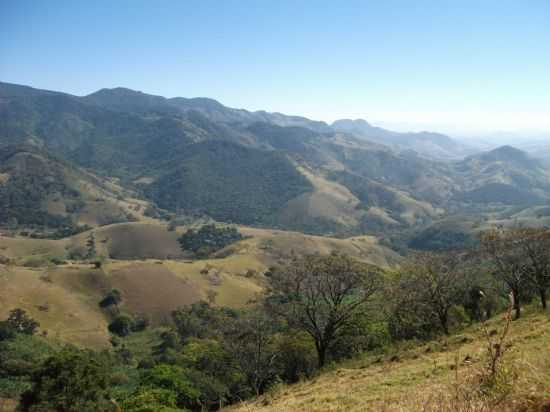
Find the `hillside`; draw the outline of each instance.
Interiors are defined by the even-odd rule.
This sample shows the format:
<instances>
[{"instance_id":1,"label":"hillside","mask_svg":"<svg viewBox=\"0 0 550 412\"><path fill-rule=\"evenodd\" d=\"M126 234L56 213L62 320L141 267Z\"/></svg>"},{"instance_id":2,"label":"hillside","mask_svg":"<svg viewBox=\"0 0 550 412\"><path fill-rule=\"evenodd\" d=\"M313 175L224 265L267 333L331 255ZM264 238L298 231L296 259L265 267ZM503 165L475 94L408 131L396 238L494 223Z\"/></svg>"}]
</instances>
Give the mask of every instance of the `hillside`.
<instances>
[{"instance_id":1,"label":"hillside","mask_svg":"<svg viewBox=\"0 0 550 412\"><path fill-rule=\"evenodd\" d=\"M456 164L457 178L463 180L463 191L455 198L469 202L482 204L499 203L511 205L526 205L543 204L548 198L550 186L550 173L541 162L531 157L525 152L509 146L503 146L491 151L469 157Z\"/></svg>"},{"instance_id":2,"label":"hillside","mask_svg":"<svg viewBox=\"0 0 550 412\"><path fill-rule=\"evenodd\" d=\"M34 142L61 157L100 174L119 177L126 186L139 181L141 190L151 199L172 212L205 213L215 218L246 224L253 223L317 233L362 233L361 211L351 213L358 216L343 224L339 216L309 214L307 207L295 212L295 205L303 204L304 195L313 188L324 197L332 197L312 181L335 171L348 171L400 191L406 197L413 198L412 202L441 200L438 193L450 190L447 166L429 163L410 155L395 153L390 149L334 130L326 125L299 117L231 109L211 99L168 99L122 88L105 90L83 97L1 83L0 92L3 142ZM309 183L295 170L299 166L308 169L312 177ZM267 208L262 217L250 207ZM399 215L407 208L408 201L399 205ZM381 213L391 216L397 212L390 208Z\"/></svg>"},{"instance_id":3,"label":"hillside","mask_svg":"<svg viewBox=\"0 0 550 412\"><path fill-rule=\"evenodd\" d=\"M513 322L509 335L505 341L510 349L505 353L502 368L511 368L509 373L517 374L516 381L503 400L493 403L477 399L471 394L478 389L475 379L483 369L487 354L487 342L484 330L501 331L504 326L504 319L495 319L487 322L485 327L478 325L469 328L461 334L415 347L393 348L384 354L366 355L339 365L335 365L312 379L295 385L275 387L267 394L253 401L224 409L229 412L275 412L294 411L298 412L349 411L427 411L431 412L454 411L546 411L550 406L548 389L550 385L550 363L546 356L547 341L550 337L550 317L533 308L527 317Z\"/></svg>"},{"instance_id":4,"label":"hillside","mask_svg":"<svg viewBox=\"0 0 550 412\"><path fill-rule=\"evenodd\" d=\"M367 262L385 267L394 265L401 259L397 254L382 246L372 237L341 239L304 235L297 232L275 231L242 227L238 229L247 237L242 241L230 246L209 259L193 260L188 252L182 252L176 238L187 229L167 230L167 226L156 222L138 222L107 225L65 239L55 240L0 236L0 254L5 264L0 264L0 319L15 307L21 307L39 321L49 336L58 340L96 349L109 347L108 317L97 304L113 287L121 291L123 298L121 309L132 314L146 314L155 326L163 325L169 319L171 311L183 305L205 300L213 294L217 305L240 308L262 290L265 280L262 274L270 267L288 258L294 253L301 255L311 253L329 254L333 252L347 253ZM96 258L104 259L104 263L99 270L85 260L90 237L95 242Z\"/></svg>"},{"instance_id":5,"label":"hillside","mask_svg":"<svg viewBox=\"0 0 550 412\"><path fill-rule=\"evenodd\" d=\"M134 220L143 215L134 209L140 202L131 200L132 192L123 189L110 179L101 178L54 157L34 146L28 145L13 145L0 147L0 204L2 205L0 213L0 226L14 228L18 226L56 229L60 231L58 236L66 236L77 230L79 225L93 226Z\"/></svg>"}]
</instances>

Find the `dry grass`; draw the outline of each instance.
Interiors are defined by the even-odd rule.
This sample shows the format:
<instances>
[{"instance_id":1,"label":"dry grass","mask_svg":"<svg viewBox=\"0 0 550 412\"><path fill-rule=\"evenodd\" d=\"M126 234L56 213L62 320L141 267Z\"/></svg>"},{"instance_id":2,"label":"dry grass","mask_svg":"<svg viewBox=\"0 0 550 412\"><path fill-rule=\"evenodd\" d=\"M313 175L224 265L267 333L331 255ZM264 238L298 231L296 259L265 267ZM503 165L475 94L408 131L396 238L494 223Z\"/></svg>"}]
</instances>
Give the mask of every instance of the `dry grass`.
<instances>
[{"instance_id":1,"label":"dry grass","mask_svg":"<svg viewBox=\"0 0 550 412\"><path fill-rule=\"evenodd\" d=\"M12 412L16 410L17 405L17 401L13 399L0 398L0 412Z\"/></svg>"},{"instance_id":2,"label":"dry grass","mask_svg":"<svg viewBox=\"0 0 550 412\"><path fill-rule=\"evenodd\" d=\"M66 243L64 240L56 240L34 239L23 237L8 237L0 235L0 255L1 255L11 258L20 258L32 256L40 256L44 255L57 256L64 256Z\"/></svg>"},{"instance_id":3,"label":"dry grass","mask_svg":"<svg viewBox=\"0 0 550 412\"><path fill-rule=\"evenodd\" d=\"M155 326L169 320L171 311L180 306L187 305L200 300L201 296L197 285L177 276L163 265L144 262L136 262L112 270L110 274L110 280L113 287L121 291L123 298L122 310L132 313L139 313L148 315Z\"/></svg>"},{"instance_id":4,"label":"dry grass","mask_svg":"<svg viewBox=\"0 0 550 412\"><path fill-rule=\"evenodd\" d=\"M177 239L184 228L169 232L167 226L154 221L111 225L93 229L98 256L134 257L140 260L108 260L101 270L94 270L87 263L72 261L57 267L48 259L53 256L66 257L69 252L79 250L85 255L89 231L70 238L57 240L0 237L0 254L14 259L14 265L0 266L0 316L18 306L29 311L50 334L62 340L86 347L99 348L108 347L107 319L97 304L109 289L115 287L122 291L124 301L122 309L131 313L144 313L151 316L154 324L158 324L169 317L174 308L201 300L213 299L215 304L233 307L245 306L262 291L263 281L262 273L270 266L278 263L292 254L341 252L380 266L391 266L400 260L395 253L379 245L374 238L367 236L343 239L304 235L298 232L280 231L239 227L248 238L219 252L216 259L188 261L183 259ZM176 254L180 259L158 260ZM32 261L34 269L20 266ZM39 311L38 306L49 309ZM144 259L151 256L158 259Z\"/></svg>"},{"instance_id":5,"label":"dry grass","mask_svg":"<svg viewBox=\"0 0 550 412\"><path fill-rule=\"evenodd\" d=\"M240 227L239 230L244 234L253 238L241 243L240 253L256 256L268 266L278 263L281 257L288 257L291 253L302 254L311 254L315 253L326 254L337 252L349 255L363 261L382 267L388 267L397 264L401 258L397 253L379 244L373 236L360 236L344 239L340 239L328 237L307 235L298 232Z\"/></svg>"},{"instance_id":6,"label":"dry grass","mask_svg":"<svg viewBox=\"0 0 550 412\"><path fill-rule=\"evenodd\" d=\"M130 259L149 258L162 259L183 257L184 255L177 240L180 235L177 231L168 231L166 225L145 223L131 223L125 224L111 225L105 228L101 228L96 231L98 239L101 241L105 240L108 250L109 256L115 259Z\"/></svg>"},{"instance_id":7,"label":"dry grass","mask_svg":"<svg viewBox=\"0 0 550 412\"><path fill-rule=\"evenodd\" d=\"M486 342L481 326L472 327L463 335L427 345L399 354L399 360L364 358L346 364L336 370L327 372L312 380L291 386L283 386L254 401L227 409L234 412L332 411L372 411L403 412L408 411L447 412L548 411L550 407L550 364L548 343L550 339L550 315L538 312L529 314L512 325L508 341L509 349L505 355L502 366L512 382L505 397L500 392L481 397L476 384L479 373L486 365ZM503 320L497 319L488 322L489 331L502 327Z\"/></svg>"},{"instance_id":8,"label":"dry grass","mask_svg":"<svg viewBox=\"0 0 550 412\"><path fill-rule=\"evenodd\" d=\"M90 277L89 271L70 270L30 269L15 267L3 267L0 273L0 318L5 318L8 312L17 307L22 308L29 312L31 316L40 322L40 332L64 341L87 347L102 348L109 348L107 328L107 320L97 305L99 294L84 281L76 281Z\"/></svg>"}]
</instances>

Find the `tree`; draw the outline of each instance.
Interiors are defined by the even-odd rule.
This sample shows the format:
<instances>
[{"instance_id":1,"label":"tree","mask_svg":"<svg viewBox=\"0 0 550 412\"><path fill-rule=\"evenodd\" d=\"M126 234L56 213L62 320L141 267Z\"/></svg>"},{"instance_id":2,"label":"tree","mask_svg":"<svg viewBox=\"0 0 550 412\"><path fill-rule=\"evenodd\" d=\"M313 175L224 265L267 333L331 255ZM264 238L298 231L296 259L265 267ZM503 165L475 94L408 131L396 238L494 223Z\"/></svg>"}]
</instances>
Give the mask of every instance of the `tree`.
<instances>
[{"instance_id":1,"label":"tree","mask_svg":"<svg viewBox=\"0 0 550 412\"><path fill-rule=\"evenodd\" d=\"M289 264L273 271L267 291L266 304L269 311L283 317L290 326L303 330L309 334L315 343L319 368L325 365L327 351L340 330L349 322L356 313L365 309L368 301L379 288L379 272L371 267L346 256L334 254L329 256L314 255L294 260Z\"/></svg>"},{"instance_id":2,"label":"tree","mask_svg":"<svg viewBox=\"0 0 550 412\"><path fill-rule=\"evenodd\" d=\"M200 393L193 380L189 378L186 370L178 366L161 364L143 372L140 381L140 385L144 387L168 390L174 393L176 398L176 404L179 408L195 410L200 408Z\"/></svg>"},{"instance_id":3,"label":"tree","mask_svg":"<svg viewBox=\"0 0 550 412\"><path fill-rule=\"evenodd\" d=\"M86 241L87 252L86 255L86 259L91 259L95 257L96 255L96 249L95 236L93 232L91 232Z\"/></svg>"},{"instance_id":4,"label":"tree","mask_svg":"<svg viewBox=\"0 0 550 412\"><path fill-rule=\"evenodd\" d=\"M84 351L72 348L68 348L47 359L44 364L32 375L32 388L22 394L20 405L20 410L24 412L58 411L63 412L108 412L116 410L116 405L111 401L110 384L110 377L106 360L99 355L89 351Z\"/></svg>"},{"instance_id":5,"label":"tree","mask_svg":"<svg viewBox=\"0 0 550 412\"><path fill-rule=\"evenodd\" d=\"M121 402L121 409L125 412L181 412L186 410L177 407L177 402L176 393L167 389L146 387L140 386L127 398Z\"/></svg>"},{"instance_id":6,"label":"tree","mask_svg":"<svg viewBox=\"0 0 550 412\"><path fill-rule=\"evenodd\" d=\"M492 275L507 286L512 294L514 303L515 319L519 319L521 315L521 298L528 287L528 273L526 261L522 249L514 231L496 230L492 230L486 232L481 235L481 249L485 256L490 259L493 265Z\"/></svg>"},{"instance_id":7,"label":"tree","mask_svg":"<svg viewBox=\"0 0 550 412\"><path fill-rule=\"evenodd\" d=\"M130 334L134 326L134 320L129 316L124 314L120 314L109 324L108 328L110 332L122 337L126 336Z\"/></svg>"},{"instance_id":8,"label":"tree","mask_svg":"<svg viewBox=\"0 0 550 412\"><path fill-rule=\"evenodd\" d=\"M466 289L464 274L459 269L461 255L457 253L434 253L425 252L413 254L401 267L398 279L400 285L399 296L395 296L399 305L417 313L424 313L435 319L444 333L449 335L449 311L454 305L461 304L463 293Z\"/></svg>"},{"instance_id":9,"label":"tree","mask_svg":"<svg viewBox=\"0 0 550 412\"><path fill-rule=\"evenodd\" d=\"M525 275L527 279L538 292L543 310L547 308L547 295L550 288L550 230L546 229L530 229L516 229L510 232L510 236L516 239L517 244L523 255Z\"/></svg>"},{"instance_id":10,"label":"tree","mask_svg":"<svg viewBox=\"0 0 550 412\"><path fill-rule=\"evenodd\" d=\"M201 404L210 410L220 408L220 410L227 401L236 400L231 397L241 392L245 383L242 374L238 371L236 359L224 346L221 341L214 339L203 339L191 338L185 345L181 353L180 360L180 364L188 370L192 370L196 371L194 378L196 384L201 388Z\"/></svg>"},{"instance_id":11,"label":"tree","mask_svg":"<svg viewBox=\"0 0 550 412\"><path fill-rule=\"evenodd\" d=\"M274 343L275 332L277 327L276 322L261 311L257 310L245 314L232 322L231 326L227 325L224 340L224 345L235 360L238 369L246 378L249 387L253 390L256 395L260 395L277 376L277 370L276 366L277 354Z\"/></svg>"},{"instance_id":12,"label":"tree","mask_svg":"<svg viewBox=\"0 0 550 412\"><path fill-rule=\"evenodd\" d=\"M27 315L25 310L17 308L10 311L7 321L8 326L17 333L21 333L31 335L35 333L37 329L41 324Z\"/></svg>"},{"instance_id":13,"label":"tree","mask_svg":"<svg viewBox=\"0 0 550 412\"><path fill-rule=\"evenodd\" d=\"M112 305L116 306L122 301L122 297L121 292L117 289L113 289L108 293L107 293L105 297L100 301L99 305L103 308L105 308Z\"/></svg>"},{"instance_id":14,"label":"tree","mask_svg":"<svg viewBox=\"0 0 550 412\"><path fill-rule=\"evenodd\" d=\"M172 312L172 319L175 325L178 334L183 342L192 337L201 338L208 338L220 335L224 325L232 319L237 317L236 313L230 309L226 308L219 308L210 306L207 302L201 301L179 308Z\"/></svg>"}]
</instances>

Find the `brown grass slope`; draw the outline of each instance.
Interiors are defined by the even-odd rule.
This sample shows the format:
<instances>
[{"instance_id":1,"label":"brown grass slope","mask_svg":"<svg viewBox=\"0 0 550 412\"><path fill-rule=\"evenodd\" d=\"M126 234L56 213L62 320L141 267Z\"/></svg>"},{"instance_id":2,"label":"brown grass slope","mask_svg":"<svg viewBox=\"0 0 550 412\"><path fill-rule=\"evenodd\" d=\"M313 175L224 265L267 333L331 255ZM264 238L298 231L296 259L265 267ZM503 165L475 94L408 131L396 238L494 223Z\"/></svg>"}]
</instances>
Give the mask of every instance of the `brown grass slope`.
<instances>
[{"instance_id":1,"label":"brown grass slope","mask_svg":"<svg viewBox=\"0 0 550 412\"><path fill-rule=\"evenodd\" d=\"M11 259L10 265L0 265L0 319L13 308L22 307L41 323L41 330L64 341L86 347L101 348L109 346L107 328L109 320L98 304L102 297L113 287L122 291L123 300L120 310L133 314L146 314L156 326L168 320L173 309L201 300L214 299L214 304L241 308L263 290L263 272L293 255L340 252L379 266L390 266L399 261L399 255L379 245L373 237L365 236L347 239L339 239L316 236L307 236L297 232L277 231L239 227L246 239L228 247L210 259L192 261L180 250L177 238L184 228L169 232L166 225L153 222L134 222L100 227L67 239L48 240L0 236L0 254ZM107 258L101 269L95 269L86 261L68 260L66 264L54 265L52 258L66 258L76 251L85 254L87 238L94 233L97 255Z\"/></svg>"}]
</instances>

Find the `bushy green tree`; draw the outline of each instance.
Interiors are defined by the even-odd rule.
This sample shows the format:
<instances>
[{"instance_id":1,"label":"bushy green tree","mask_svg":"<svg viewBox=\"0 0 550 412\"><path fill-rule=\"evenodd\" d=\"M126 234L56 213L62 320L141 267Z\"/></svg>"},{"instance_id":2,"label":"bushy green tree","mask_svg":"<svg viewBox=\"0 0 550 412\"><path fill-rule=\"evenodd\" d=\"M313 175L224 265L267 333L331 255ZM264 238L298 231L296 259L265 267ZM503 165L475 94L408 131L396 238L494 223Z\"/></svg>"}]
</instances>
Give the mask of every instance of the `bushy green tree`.
<instances>
[{"instance_id":1,"label":"bushy green tree","mask_svg":"<svg viewBox=\"0 0 550 412\"><path fill-rule=\"evenodd\" d=\"M116 316L114 320L110 323L108 327L109 331L119 336L123 337L128 335L131 333L134 323L133 318L128 315L124 314L119 314L121 315Z\"/></svg>"},{"instance_id":2,"label":"bushy green tree","mask_svg":"<svg viewBox=\"0 0 550 412\"><path fill-rule=\"evenodd\" d=\"M121 408L124 412L177 412L188 411L185 409L179 408L177 405L177 397L175 392L170 390L159 388L154 388L143 386L139 386L132 394L119 403Z\"/></svg>"},{"instance_id":3,"label":"bushy green tree","mask_svg":"<svg viewBox=\"0 0 550 412\"><path fill-rule=\"evenodd\" d=\"M19 411L26 412L58 411L63 412L105 412L116 411L116 405L111 401L109 368L106 360L102 356L92 352L80 350L73 348L67 348L47 359L41 367L32 375L32 388L22 394Z\"/></svg>"},{"instance_id":4,"label":"bushy green tree","mask_svg":"<svg viewBox=\"0 0 550 412\"><path fill-rule=\"evenodd\" d=\"M186 370L176 365L170 365L162 364L154 367L154 368L143 371L140 380L140 386L144 387L167 390L175 394L176 402L177 407L185 409L186 408L193 410L200 409L200 397L201 393L192 379L190 379Z\"/></svg>"}]
</instances>

